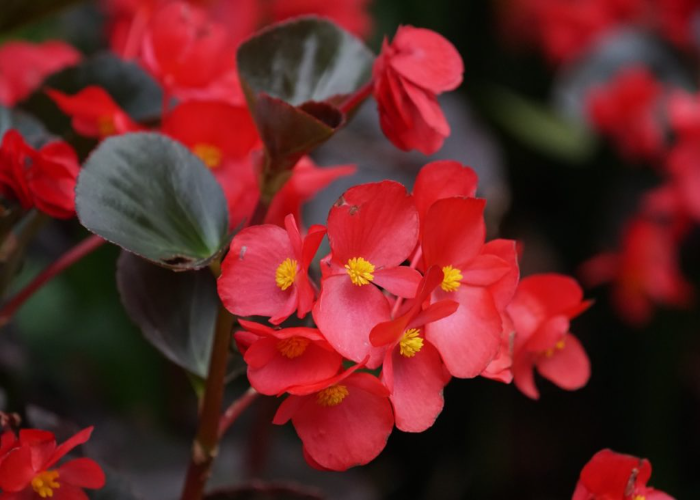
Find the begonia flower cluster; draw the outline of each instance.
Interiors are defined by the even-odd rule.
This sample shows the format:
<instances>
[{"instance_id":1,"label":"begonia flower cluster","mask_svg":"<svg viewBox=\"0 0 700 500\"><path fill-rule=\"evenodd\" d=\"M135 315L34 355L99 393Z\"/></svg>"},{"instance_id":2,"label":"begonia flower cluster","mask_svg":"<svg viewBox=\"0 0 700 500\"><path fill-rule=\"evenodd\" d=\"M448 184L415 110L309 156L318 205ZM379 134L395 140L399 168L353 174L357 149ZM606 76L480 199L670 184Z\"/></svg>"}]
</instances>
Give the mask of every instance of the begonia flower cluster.
<instances>
[{"instance_id":1,"label":"begonia flower cluster","mask_svg":"<svg viewBox=\"0 0 700 500\"><path fill-rule=\"evenodd\" d=\"M250 384L260 393L272 396L287 394L273 421L279 425L291 420L303 443L304 455L311 466L339 471L369 462L381 452L394 426L404 432L421 432L431 427L444 407L443 390L452 377L466 379L481 375L508 382L515 376L516 384L528 397L539 397L533 383L533 368L566 390L581 388L589 378L588 358L577 339L569 333L569 321L588 307L575 280L557 275L532 276L520 283L515 242L511 240L486 241L485 200L475 197L477 177L472 170L452 161L437 161L422 168L411 194L399 183L388 181L360 185L347 190L330 209L326 226L315 225L303 236L293 214L286 215L284 228L269 223L244 229L234 237L217 284L225 308L240 317L262 316L270 325L242 318L234 339L247 364ZM330 253L319 260L320 274L311 267L324 236L328 238ZM283 322L294 314L304 322L286 327Z\"/></svg>"},{"instance_id":2,"label":"begonia flower cluster","mask_svg":"<svg viewBox=\"0 0 700 500\"><path fill-rule=\"evenodd\" d=\"M85 489L101 489L105 484L105 475L101 467L91 458L76 458L61 462L63 458L77 447L88 441L93 431L91 426L79 432L61 444L57 444L54 434L50 432L36 429L21 429L17 435L10 429L0 435L0 500L37 500L49 498L53 500L88 500Z\"/></svg>"}]
</instances>

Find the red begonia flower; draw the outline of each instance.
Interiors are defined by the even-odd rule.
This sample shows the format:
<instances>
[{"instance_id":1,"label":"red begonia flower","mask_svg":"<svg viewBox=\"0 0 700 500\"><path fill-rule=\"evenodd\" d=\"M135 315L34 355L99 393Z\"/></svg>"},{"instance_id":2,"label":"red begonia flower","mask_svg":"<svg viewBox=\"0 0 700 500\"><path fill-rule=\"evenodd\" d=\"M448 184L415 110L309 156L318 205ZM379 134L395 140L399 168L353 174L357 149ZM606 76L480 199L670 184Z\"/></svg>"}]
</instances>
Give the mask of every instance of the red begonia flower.
<instances>
[{"instance_id":1,"label":"red begonia flower","mask_svg":"<svg viewBox=\"0 0 700 500\"><path fill-rule=\"evenodd\" d=\"M582 279L589 286L595 286L607 282L612 282L612 301L622 318L634 325L642 325L650 320L655 304L659 304L676 307L687 307L693 296L692 287L684 278L679 267L678 242L674 227L660 222L639 217L633 220L626 227L622 237L621 248L617 253L607 252L597 255L585 263L581 268Z\"/></svg>"},{"instance_id":2,"label":"red begonia flower","mask_svg":"<svg viewBox=\"0 0 700 500\"><path fill-rule=\"evenodd\" d=\"M8 42L0 47L0 86L0 104L7 106L12 106L27 97L51 74L67 67L77 64L81 58L80 53L68 44L58 41L50 41L39 44L18 41L16 42Z\"/></svg>"},{"instance_id":3,"label":"red begonia flower","mask_svg":"<svg viewBox=\"0 0 700 500\"><path fill-rule=\"evenodd\" d=\"M399 148L406 151L416 149L427 155L435 153L450 133L450 129L435 95L457 88L462 81L463 63L459 54L451 43L435 32L410 26L401 26L398 30L391 45L385 40L381 53L375 62L373 70L374 80L374 96L378 106L381 126L386 136Z\"/></svg>"},{"instance_id":4,"label":"red begonia flower","mask_svg":"<svg viewBox=\"0 0 700 500\"><path fill-rule=\"evenodd\" d=\"M589 462L584 466L575 490L572 500L674 500L671 496L658 490L647 486L651 473L651 465L647 459L641 459L630 455L620 454L608 449L604 449L595 454Z\"/></svg>"},{"instance_id":5,"label":"red begonia flower","mask_svg":"<svg viewBox=\"0 0 700 500\"><path fill-rule=\"evenodd\" d=\"M681 140L696 140L700 139L700 94L692 94L685 91L675 90L669 95L667 103L669 123L674 132L678 135Z\"/></svg>"},{"instance_id":6,"label":"red begonia flower","mask_svg":"<svg viewBox=\"0 0 700 500\"><path fill-rule=\"evenodd\" d=\"M515 342L512 367L515 385L526 395L533 399L539 399L539 393L535 385L533 371L535 367L541 375L565 390L575 390L585 386L590 376L590 364L587 356L580 343L569 331L569 321L590 306L591 301L583 301L583 293L580 286L574 279L559 274L539 274L522 279L512 300L507 309L515 330Z\"/></svg>"},{"instance_id":7,"label":"red begonia flower","mask_svg":"<svg viewBox=\"0 0 700 500\"><path fill-rule=\"evenodd\" d=\"M697 139L685 138L673 146L666 159L666 165L670 178L669 186L675 203L681 215L685 214L696 220L700 220L700 199L698 195L700 187L700 145Z\"/></svg>"},{"instance_id":8,"label":"red begonia flower","mask_svg":"<svg viewBox=\"0 0 700 500\"><path fill-rule=\"evenodd\" d=\"M302 204L314 198L316 194L324 189L338 178L354 174L357 169L355 165L343 165L328 167L317 167L310 157L304 156L297 163L292 170L292 176L278 192L273 199L268 209L265 219L265 223L281 225L286 214L293 214L297 220L301 220L301 210Z\"/></svg>"},{"instance_id":9,"label":"red begonia flower","mask_svg":"<svg viewBox=\"0 0 700 500\"><path fill-rule=\"evenodd\" d=\"M76 94L71 96L52 89L47 89L46 93L56 104L61 110L72 118L72 126L76 132L87 137L101 138L141 130L140 126L129 117L103 88L96 86L88 86Z\"/></svg>"},{"instance_id":10,"label":"red begonia flower","mask_svg":"<svg viewBox=\"0 0 700 500\"><path fill-rule=\"evenodd\" d=\"M79 170L78 158L74 150L64 141L55 141L47 144L37 151L30 147L16 130L10 130L4 135L0 151L0 192L6 197L16 199L25 210L34 207L55 218L72 218L75 214L75 185Z\"/></svg>"},{"instance_id":11,"label":"red begonia flower","mask_svg":"<svg viewBox=\"0 0 700 500\"><path fill-rule=\"evenodd\" d=\"M177 106L166 115L162 125L162 132L186 145L211 171L222 187L228 203L231 227L237 227L243 220L251 216L258 200L257 182L252 159L254 150L259 143L258 133L248 109L243 106L236 106L220 101L187 101ZM280 219L283 226L285 213ZM230 130L236 130L233 135Z\"/></svg>"},{"instance_id":12,"label":"red begonia flower","mask_svg":"<svg viewBox=\"0 0 700 500\"><path fill-rule=\"evenodd\" d=\"M299 16L313 14L330 19L345 29L361 37L367 37L370 33L372 26L372 19L367 10L370 0L337 0L330 2L326 0L273 0L271 6L272 14L274 21L280 21Z\"/></svg>"},{"instance_id":13,"label":"red begonia flower","mask_svg":"<svg viewBox=\"0 0 700 500\"><path fill-rule=\"evenodd\" d=\"M653 22L661 33L663 37L682 49L692 49L697 47L697 41L694 21L700 10L700 2L697 0L651 0L654 15Z\"/></svg>"},{"instance_id":14,"label":"red begonia flower","mask_svg":"<svg viewBox=\"0 0 700 500\"><path fill-rule=\"evenodd\" d=\"M369 333L376 324L390 318L390 303L376 284L396 296L414 298L421 275L413 269L400 265L415 248L418 234L418 217L412 198L401 185L391 180L352 187L332 207L328 217L328 236L332 254L321 263L323 275L321 293L313 311L316 324L333 347L345 357L357 362L370 355L368 366L373 369L381 364L385 349L374 348L369 341Z\"/></svg>"},{"instance_id":15,"label":"red begonia flower","mask_svg":"<svg viewBox=\"0 0 700 500\"><path fill-rule=\"evenodd\" d=\"M297 327L278 330L250 321L238 320L247 331L236 332L236 337L249 336L243 341L249 344L245 350L244 359L248 366L247 373L251 386L259 392L266 395L277 395L286 391L289 387L314 384L332 377L341 369L342 358L326 341L319 330L313 328ZM251 343L250 334L256 337Z\"/></svg>"},{"instance_id":16,"label":"red begonia flower","mask_svg":"<svg viewBox=\"0 0 700 500\"><path fill-rule=\"evenodd\" d=\"M373 328L370 334L370 340L374 346L389 346L384 362L381 376L384 383L390 392L390 399L393 405L397 429L407 432L421 432L431 427L442 410L444 403L442 392L450 377L443 364L439 353L421 334L424 326L429 323L446 317L455 312L460 305L451 300L445 300L422 307L436 287L440 285L443 279L443 272L437 267L431 267L421 281L417 295L406 312L398 318L379 324Z\"/></svg>"},{"instance_id":17,"label":"red begonia flower","mask_svg":"<svg viewBox=\"0 0 700 500\"><path fill-rule=\"evenodd\" d=\"M431 205L438 200L457 196L472 197L476 195L478 179L476 174L470 167L464 166L458 162L450 160L439 160L427 164L420 170L415 180L413 191L413 195L420 219L422 221Z\"/></svg>"},{"instance_id":18,"label":"red begonia flower","mask_svg":"<svg viewBox=\"0 0 700 500\"><path fill-rule=\"evenodd\" d=\"M515 0L514 5L510 5L504 10L507 31L503 35L512 37L516 41L523 40L533 42L541 47L548 59L555 64L571 61L587 50L609 30L622 23L637 18L644 5L638 0Z\"/></svg>"},{"instance_id":19,"label":"red begonia flower","mask_svg":"<svg viewBox=\"0 0 700 500\"><path fill-rule=\"evenodd\" d=\"M289 215L285 220L285 229L272 225L259 225L246 228L236 235L232 241L230 250L223 262L221 275L218 280L218 292L225 307L234 314L240 316L260 315L270 317L270 323L279 324L296 310L299 318L303 318L313 307L314 291L308 277L308 269L326 231L323 226L312 226L307 236L302 239L293 216Z\"/></svg>"},{"instance_id":20,"label":"red begonia flower","mask_svg":"<svg viewBox=\"0 0 700 500\"><path fill-rule=\"evenodd\" d=\"M376 378L368 373L355 373L363 365L356 365L333 378L318 384L290 389L290 394L280 406L273 420L273 424L282 425L291 419L295 429L303 443L304 456L312 467L343 472L351 467L366 464L375 458L384 448L394 426L394 418L387 388Z\"/></svg>"},{"instance_id":21,"label":"red begonia flower","mask_svg":"<svg viewBox=\"0 0 700 500\"><path fill-rule=\"evenodd\" d=\"M588 96L588 112L595 127L611 139L625 156L631 159L640 159L653 160L658 159L664 148L664 133L660 124L660 101L663 91L662 85L649 70L643 67L633 67L622 70L610 83L592 89Z\"/></svg>"},{"instance_id":22,"label":"red begonia flower","mask_svg":"<svg viewBox=\"0 0 700 500\"><path fill-rule=\"evenodd\" d=\"M455 314L425 326L426 339L436 347L451 374L459 378L470 378L479 375L498 353L502 329L501 312L489 286L494 285L512 270L512 264L495 254L484 250L485 228L483 213L485 201L480 199L456 197L439 200L430 207L422 223L421 245L425 267L440 266L444 276L440 287L432 293L432 302L448 299L457 301L460 305Z\"/></svg>"},{"instance_id":23,"label":"red begonia flower","mask_svg":"<svg viewBox=\"0 0 700 500\"><path fill-rule=\"evenodd\" d=\"M487 287L493 296L496 307L501 313L501 318L503 325L500 337L499 349L497 354L481 374L481 376L506 383L510 383L513 377L511 369L512 363L512 354L514 343L514 328L506 312L506 308L511 301L515 293L520 277L516 244L514 240L497 239L486 243L482 249L482 254L497 256L509 264L509 270L503 277Z\"/></svg>"},{"instance_id":24,"label":"red begonia flower","mask_svg":"<svg viewBox=\"0 0 700 500\"><path fill-rule=\"evenodd\" d=\"M167 92L182 98L195 96L199 98L214 97L206 92L230 72L235 71L234 52L224 26L209 19L205 11L182 1L167 3L153 15L143 41L142 58L144 65L165 88Z\"/></svg>"},{"instance_id":25,"label":"red begonia flower","mask_svg":"<svg viewBox=\"0 0 700 500\"><path fill-rule=\"evenodd\" d=\"M3 492L0 496L1 500L29 500L51 498L55 500L88 500L82 488L93 489L103 488L105 481L105 476L99 465L89 458L79 458L57 465L60 460L75 447L85 443L92 433L92 427L82 430L58 447L53 433L39 430L20 430L18 441L0 463L0 488Z\"/></svg>"}]
</instances>

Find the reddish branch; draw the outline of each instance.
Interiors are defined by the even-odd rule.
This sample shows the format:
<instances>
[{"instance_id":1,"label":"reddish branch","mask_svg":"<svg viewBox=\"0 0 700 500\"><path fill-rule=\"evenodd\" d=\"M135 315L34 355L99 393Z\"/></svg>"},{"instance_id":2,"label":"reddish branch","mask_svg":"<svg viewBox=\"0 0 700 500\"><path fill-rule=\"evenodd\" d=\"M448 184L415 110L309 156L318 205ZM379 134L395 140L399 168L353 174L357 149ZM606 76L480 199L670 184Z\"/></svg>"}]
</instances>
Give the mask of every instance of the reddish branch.
<instances>
[{"instance_id":1,"label":"reddish branch","mask_svg":"<svg viewBox=\"0 0 700 500\"><path fill-rule=\"evenodd\" d=\"M0 324L6 324L26 301L45 284L66 269L104 244L105 240L95 234L83 240L77 245L69 250L32 280L28 285L19 292L8 302L4 306L0 311Z\"/></svg>"}]
</instances>

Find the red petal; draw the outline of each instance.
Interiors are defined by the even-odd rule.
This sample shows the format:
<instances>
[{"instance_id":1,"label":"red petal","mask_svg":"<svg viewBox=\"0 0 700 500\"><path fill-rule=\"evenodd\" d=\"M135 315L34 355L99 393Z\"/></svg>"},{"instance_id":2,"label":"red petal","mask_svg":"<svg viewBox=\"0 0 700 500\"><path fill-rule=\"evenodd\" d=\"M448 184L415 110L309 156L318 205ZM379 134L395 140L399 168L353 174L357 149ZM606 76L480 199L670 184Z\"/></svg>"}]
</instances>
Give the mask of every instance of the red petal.
<instances>
[{"instance_id":1,"label":"red petal","mask_svg":"<svg viewBox=\"0 0 700 500\"><path fill-rule=\"evenodd\" d=\"M11 450L4 459L0 463L0 488L5 492L17 492L22 490L27 487L35 476L36 472L32 466L32 455L31 450L27 445Z\"/></svg>"},{"instance_id":2,"label":"red petal","mask_svg":"<svg viewBox=\"0 0 700 500\"><path fill-rule=\"evenodd\" d=\"M386 290L390 293L397 296L407 298L414 298L416 294L418 286L421 280L421 276L419 272L414 269L404 266L385 268L375 271L373 282Z\"/></svg>"},{"instance_id":3,"label":"red petal","mask_svg":"<svg viewBox=\"0 0 700 500\"><path fill-rule=\"evenodd\" d=\"M47 431L31 429L22 429L19 434L19 442L21 446L27 446L30 448L32 457L32 466L34 470L39 471L49 466L45 465L50 461L57 448L54 434Z\"/></svg>"},{"instance_id":4,"label":"red petal","mask_svg":"<svg viewBox=\"0 0 700 500\"><path fill-rule=\"evenodd\" d=\"M329 378L335 375L341 367L342 358L338 353L328 351L312 342L307 347L303 354L295 358L289 359L278 352L275 346L278 341L274 338L274 343L271 347L273 355L266 364L258 367L249 366L248 377L251 384L258 392L267 395L274 395L282 393L291 386L310 385ZM253 349L260 341L252 346L248 351L249 354ZM263 339L272 341L273 339Z\"/></svg>"},{"instance_id":5,"label":"red petal","mask_svg":"<svg viewBox=\"0 0 700 500\"><path fill-rule=\"evenodd\" d=\"M430 305L415 316L408 325L408 328L413 328L437 321L451 315L456 312L459 307L459 303L452 300L441 300Z\"/></svg>"},{"instance_id":6,"label":"red petal","mask_svg":"<svg viewBox=\"0 0 700 500\"><path fill-rule=\"evenodd\" d=\"M469 267L461 271L464 279L460 280L464 283L477 286L487 286L495 283L504 277L512 270L511 264L503 259L495 255L482 253L469 263Z\"/></svg>"},{"instance_id":7,"label":"red petal","mask_svg":"<svg viewBox=\"0 0 700 500\"><path fill-rule=\"evenodd\" d=\"M57 447L56 450L51 459L44 467L48 469L64 456L78 446L83 444L89 440L94 428L95 427L89 427L80 431Z\"/></svg>"},{"instance_id":8,"label":"red petal","mask_svg":"<svg viewBox=\"0 0 700 500\"><path fill-rule=\"evenodd\" d=\"M547 319L528 339L527 335L519 335L516 346L525 342L525 348L529 351L535 353L540 353L554 347L564 336L569 330L569 320L564 315L559 315Z\"/></svg>"},{"instance_id":9,"label":"red petal","mask_svg":"<svg viewBox=\"0 0 700 500\"><path fill-rule=\"evenodd\" d=\"M520 272L518 264L517 246L517 242L512 240L498 239L488 242L483 246L481 251L482 255L496 255L505 261L509 266L509 271L500 279L496 282L488 286L488 288L494 298L497 307L499 311L504 311L514 296L520 277Z\"/></svg>"},{"instance_id":10,"label":"red petal","mask_svg":"<svg viewBox=\"0 0 700 500\"><path fill-rule=\"evenodd\" d=\"M537 369L541 375L563 389L568 390L575 390L585 386L590 377L590 363L587 355L577 338L570 334L565 337L564 349L555 351L552 357L542 356L537 363Z\"/></svg>"},{"instance_id":11,"label":"red petal","mask_svg":"<svg viewBox=\"0 0 700 500\"><path fill-rule=\"evenodd\" d=\"M334 261L342 265L352 258L361 257L367 260L377 268L398 266L408 257L415 247L418 235L418 218L412 198L401 184L393 181L382 182L358 185L345 192L331 210L328 217L328 235Z\"/></svg>"},{"instance_id":12,"label":"red petal","mask_svg":"<svg viewBox=\"0 0 700 500\"><path fill-rule=\"evenodd\" d=\"M371 284L360 286L354 285L347 276L333 276L323 280L321 293L313 311L313 317L318 327L331 345L343 356L358 363L370 354L369 368L375 368L381 364L385 349L373 348L369 341L369 333L375 325L390 318L391 308L386 298L378 288Z\"/></svg>"},{"instance_id":13,"label":"red petal","mask_svg":"<svg viewBox=\"0 0 700 500\"><path fill-rule=\"evenodd\" d=\"M393 387L391 398L394 410L397 428L405 432L422 432L431 427L442 410L444 403L442 391L446 383L443 377L443 368L440 356L436 349L426 341L420 351L410 358L401 355L399 349L395 348L392 353Z\"/></svg>"},{"instance_id":14,"label":"red petal","mask_svg":"<svg viewBox=\"0 0 700 500\"><path fill-rule=\"evenodd\" d=\"M441 267L450 265L463 271L466 264L472 260L479 252L484 244L485 234L485 226L483 215L485 201L481 199L455 197L437 201L430 207L422 226L422 244L425 266L437 265Z\"/></svg>"},{"instance_id":15,"label":"red petal","mask_svg":"<svg viewBox=\"0 0 700 500\"><path fill-rule=\"evenodd\" d=\"M301 407L308 396L299 396L289 395L280 405L272 421L273 424L278 425L283 425L288 422Z\"/></svg>"},{"instance_id":16,"label":"red petal","mask_svg":"<svg viewBox=\"0 0 700 500\"><path fill-rule=\"evenodd\" d=\"M441 160L427 164L421 169L416 178L413 190L414 200L422 222L430 206L437 200L459 196L468 197L475 197L478 179L476 173L469 167L463 166L458 162L450 160Z\"/></svg>"},{"instance_id":17,"label":"red petal","mask_svg":"<svg viewBox=\"0 0 700 500\"><path fill-rule=\"evenodd\" d=\"M180 104L169 112L162 126L162 132L181 142L190 148L203 144L216 147L222 152L224 158L241 159L247 156L259 141L258 133L249 111L245 106L234 106L224 102L216 101L188 101ZM233 135L230 130L236 130Z\"/></svg>"},{"instance_id":18,"label":"red petal","mask_svg":"<svg viewBox=\"0 0 700 500\"><path fill-rule=\"evenodd\" d=\"M417 85L436 93L452 90L460 85L464 68L462 58L452 44L436 32L426 29L409 26L400 26L390 46L397 52L389 58L389 64L400 74Z\"/></svg>"},{"instance_id":19,"label":"red petal","mask_svg":"<svg viewBox=\"0 0 700 500\"><path fill-rule=\"evenodd\" d=\"M229 311L240 316L260 315L265 316L279 316L282 312L290 314L288 302L296 288L294 284L284 291L276 284L275 275L278 266L287 258L294 258L294 253L285 230L277 226L262 225L246 228L233 238L231 248L222 265L222 273L218 280L218 291L223 303Z\"/></svg>"},{"instance_id":20,"label":"red petal","mask_svg":"<svg viewBox=\"0 0 700 500\"><path fill-rule=\"evenodd\" d=\"M514 383L521 392L532 399L537 400L540 396L539 392L535 384L534 375L534 357L531 353L519 351L515 355L513 361L512 370L514 379Z\"/></svg>"},{"instance_id":21,"label":"red petal","mask_svg":"<svg viewBox=\"0 0 700 500\"><path fill-rule=\"evenodd\" d=\"M105 475L100 466L94 460L87 458L79 458L68 462L64 464L59 468L60 480L74 486L82 488L97 489L102 488L105 484Z\"/></svg>"},{"instance_id":22,"label":"red petal","mask_svg":"<svg viewBox=\"0 0 700 500\"><path fill-rule=\"evenodd\" d=\"M646 484L651 474L651 466L648 460L617 453L609 449L605 449L595 454L582 470L580 478L581 483L594 495L607 496L611 498L624 498L627 493L627 488L635 468L638 472L637 479L633 484L642 486Z\"/></svg>"},{"instance_id":23,"label":"red petal","mask_svg":"<svg viewBox=\"0 0 700 500\"><path fill-rule=\"evenodd\" d=\"M261 338L248 347L244 356L244 360L248 366L249 371L252 369L259 369L265 366L272 361L278 353L276 347L278 339L270 337ZM277 395L277 392L272 393Z\"/></svg>"},{"instance_id":24,"label":"red petal","mask_svg":"<svg viewBox=\"0 0 700 500\"><path fill-rule=\"evenodd\" d=\"M498 352L502 323L489 292L483 288L461 285L456 291L448 293L439 290L434 293L435 300L456 300L460 305L455 313L443 319L426 325L425 330L426 339L436 347L450 373L457 378L471 378L480 374Z\"/></svg>"},{"instance_id":25,"label":"red petal","mask_svg":"<svg viewBox=\"0 0 700 500\"><path fill-rule=\"evenodd\" d=\"M391 405L388 399L355 386L348 389L349 393L339 405L326 407L318 404L314 396L305 398L302 405L292 418L294 426L310 457L321 466L333 470L342 471L354 466L366 464L375 458L384 448L393 427L394 421Z\"/></svg>"},{"instance_id":26,"label":"red petal","mask_svg":"<svg viewBox=\"0 0 700 500\"><path fill-rule=\"evenodd\" d=\"M88 496L81 488L73 486L69 484L65 483L61 483L61 488L54 490L54 495L51 500L89 500Z\"/></svg>"}]
</instances>

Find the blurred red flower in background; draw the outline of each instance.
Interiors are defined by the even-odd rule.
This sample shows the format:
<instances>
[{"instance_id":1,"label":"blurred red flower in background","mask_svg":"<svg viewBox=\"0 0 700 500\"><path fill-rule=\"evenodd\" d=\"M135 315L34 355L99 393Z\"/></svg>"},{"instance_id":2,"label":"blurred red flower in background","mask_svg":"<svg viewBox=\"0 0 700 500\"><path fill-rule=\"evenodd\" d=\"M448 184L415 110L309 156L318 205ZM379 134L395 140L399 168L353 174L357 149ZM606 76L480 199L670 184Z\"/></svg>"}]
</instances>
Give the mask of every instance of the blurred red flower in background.
<instances>
[{"instance_id":1,"label":"blurred red flower in background","mask_svg":"<svg viewBox=\"0 0 700 500\"><path fill-rule=\"evenodd\" d=\"M443 92L453 90L461 84L464 69L461 57L452 44L440 35L430 30L408 26L400 26L391 44L385 40L381 52L374 65L374 94L379 110L381 126L386 136L399 148L406 151L415 149L427 155L435 153L450 133L450 128L437 100L437 95Z\"/></svg>"},{"instance_id":2,"label":"blurred red flower in background","mask_svg":"<svg viewBox=\"0 0 700 500\"><path fill-rule=\"evenodd\" d=\"M671 496L647 486L651 473L651 466L648 460L635 457L630 455L620 454L608 449L604 449L594 455L590 461L584 466L572 500L674 500Z\"/></svg>"}]
</instances>

